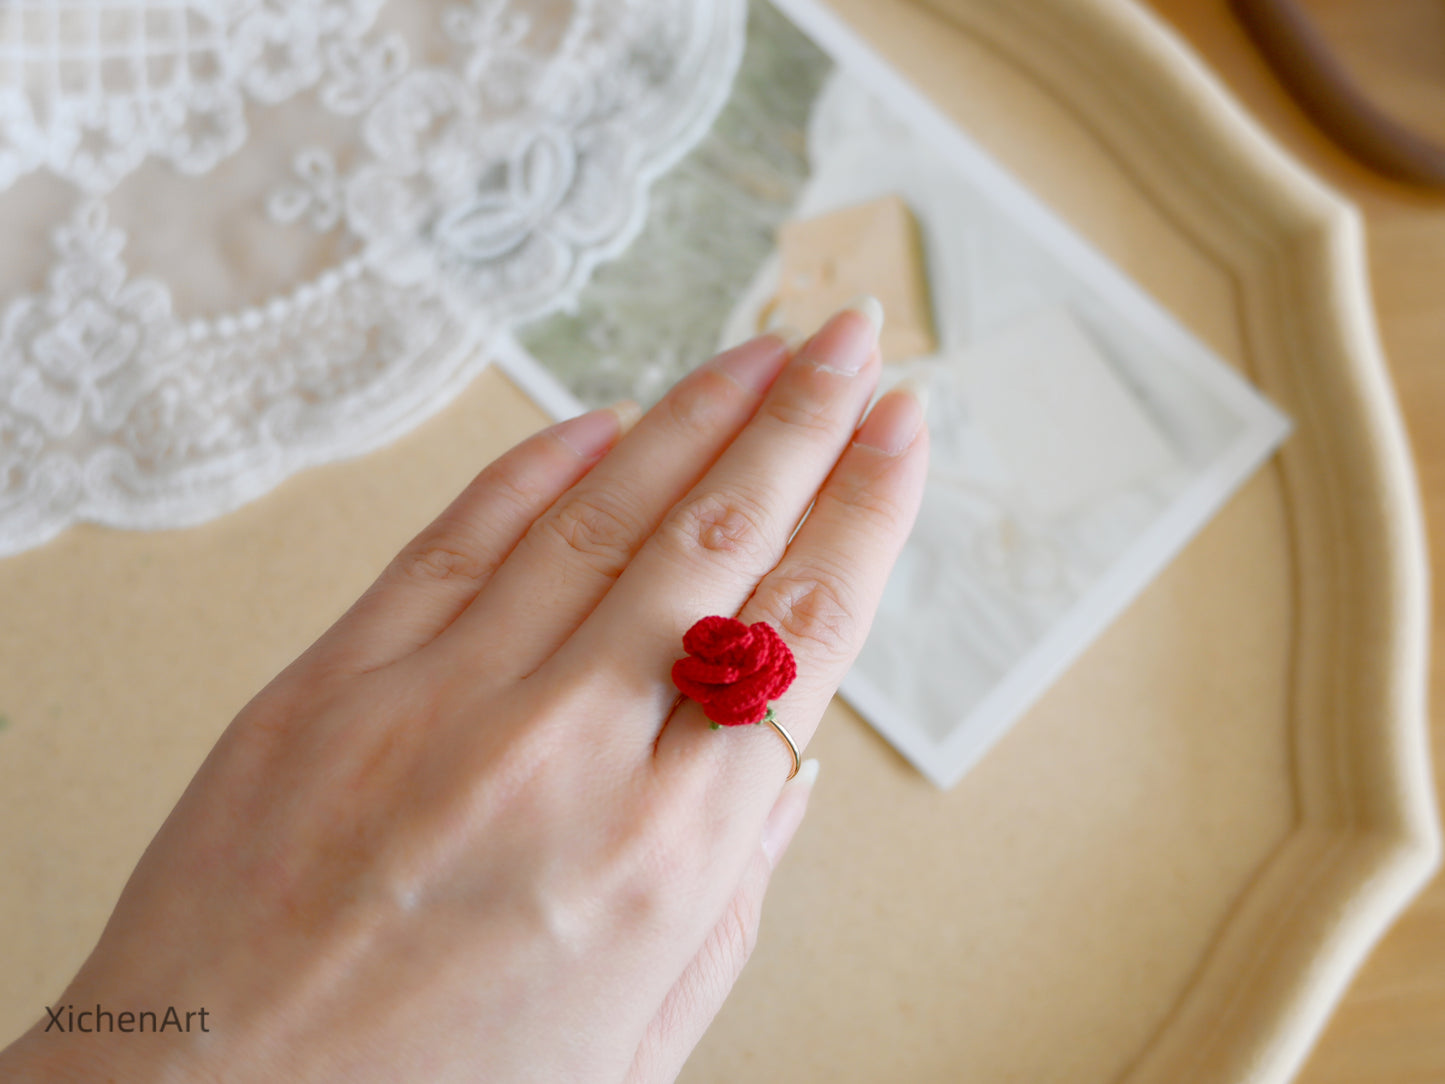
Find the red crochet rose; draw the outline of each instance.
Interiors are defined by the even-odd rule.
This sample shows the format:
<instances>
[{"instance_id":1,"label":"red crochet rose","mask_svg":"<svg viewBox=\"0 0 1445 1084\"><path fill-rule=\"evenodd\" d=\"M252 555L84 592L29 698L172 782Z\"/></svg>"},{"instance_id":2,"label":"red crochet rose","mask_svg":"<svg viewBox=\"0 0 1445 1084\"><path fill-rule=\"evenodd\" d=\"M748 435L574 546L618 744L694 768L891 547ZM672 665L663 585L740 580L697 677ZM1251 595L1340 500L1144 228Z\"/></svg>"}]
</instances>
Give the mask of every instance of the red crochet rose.
<instances>
[{"instance_id":1,"label":"red crochet rose","mask_svg":"<svg viewBox=\"0 0 1445 1084\"><path fill-rule=\"evenodd\" d=\"M689 657L678 660L672 668L672 680L681 693L700 704L708 718L716 725L732 726L762 722L768 708L768 701L781 695L796 678L796 664L791 651L771 625L761 621L750 626L730 617L710 616L697 621L684 636L683 645Z\"/></svg>"}]
</instances>

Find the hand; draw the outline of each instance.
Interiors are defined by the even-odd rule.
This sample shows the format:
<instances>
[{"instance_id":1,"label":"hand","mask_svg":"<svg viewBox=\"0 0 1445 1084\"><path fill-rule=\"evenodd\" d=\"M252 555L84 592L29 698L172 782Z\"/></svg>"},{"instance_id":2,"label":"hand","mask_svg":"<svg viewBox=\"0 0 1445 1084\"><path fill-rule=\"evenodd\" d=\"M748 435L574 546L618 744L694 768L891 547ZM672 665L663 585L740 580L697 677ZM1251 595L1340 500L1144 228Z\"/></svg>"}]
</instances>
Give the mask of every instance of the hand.
<instances>
[{"instance_id":1,"label":"hand","mask_svg":"<svg viewBox=\"0 0 1445 1084\"><path fill-rule=\"evenodd\" d=\"M918 511L928 455L920 401L906 390L884 396L857 428L878 381L877 321L863 309L842 311L796 352L772 335L738 346L687 377L626 433L634 407L594 411L533 436L487 468L324 636L255 698L228 727L140 861L95 949L56 1006L207 1013L182 1034L65 1034L43 1020L0 1057L0 1077L39 1080L433 1080L654 1082L672 1080L730 989L751 950L769 874L804 813L810 772L784 787L792 757L770 727L709 728L698 704L679 698L668 676L691 623L710 613L772 623L797 656L798 679L774 707L803 746L864 640L887 576Z\"/></svg>"}]
</instances>

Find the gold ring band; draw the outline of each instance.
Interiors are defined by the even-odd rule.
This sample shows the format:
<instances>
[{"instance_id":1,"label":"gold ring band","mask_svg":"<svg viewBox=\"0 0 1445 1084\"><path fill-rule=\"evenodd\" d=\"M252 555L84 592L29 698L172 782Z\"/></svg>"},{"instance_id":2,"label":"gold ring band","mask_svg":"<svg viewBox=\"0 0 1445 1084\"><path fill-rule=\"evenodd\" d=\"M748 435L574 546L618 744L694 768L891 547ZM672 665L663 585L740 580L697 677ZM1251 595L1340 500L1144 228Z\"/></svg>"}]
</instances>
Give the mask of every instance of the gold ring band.
<instances>
[{"instance_id":1,"label":"gold ring band","mask_svg":"<svg viewBox=\"0 0 1445 1084\"><path fill-rule=\"evenodd\" d=\"M799 750L793 738L777 719L774 711L770 705L762 721L770 724L785 741L792 756L792 768L786 780L792 780L799 772L801 763Z\"/></svg>"}]
</instances>

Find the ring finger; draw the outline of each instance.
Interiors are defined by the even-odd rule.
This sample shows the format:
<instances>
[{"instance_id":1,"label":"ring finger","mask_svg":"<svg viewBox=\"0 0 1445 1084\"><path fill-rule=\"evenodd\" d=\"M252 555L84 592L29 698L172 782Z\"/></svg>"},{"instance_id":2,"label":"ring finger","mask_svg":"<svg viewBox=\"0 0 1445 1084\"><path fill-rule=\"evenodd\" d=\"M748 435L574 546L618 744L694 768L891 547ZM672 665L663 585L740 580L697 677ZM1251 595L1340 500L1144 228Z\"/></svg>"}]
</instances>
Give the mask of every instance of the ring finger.
<instances>
[{"instance_id":1,"label":"ring finger","mask_svg":"<svg viewBox=\"0 0 1445 1084\"><path fill-rule=\"evenodd\" d=\"M864 643L891 570L915 520L922 497L928 458L923 401L909 382L879 400L819 494L816 503L779 565L761 581L737 616L745 625L765 621L774 627L795 654L798 677L774 705L778 718L801 749L808 744L828 703ZM664 728L657 745L658 768L665 776L681 761L699 769L716 801L734 812L743 793L760 791L759 808L768 808L793 761L783 740L768 727L739 726L712 733L697 703L683 701Z\"/></svg>"},{"instance_id":2,"label":"ring finger","mask_svg":"<svg viewBox=\"0 0 1445 1084\"><path fill-rule=\"evenodd\" d=\"M686 629L703 614L734 614L783 556L793 532L851 440L879 376L878 337L882 316L876 300L835 315L802 349L777 382L749 425L691 491L674 507L581 628L548 665L568 675L596 668L601 658L629 694L651 689L657 701L655 713L640 714L636 733L619 735L650 746L675 694L667 673Z\"/></svg>"}]
</instances>

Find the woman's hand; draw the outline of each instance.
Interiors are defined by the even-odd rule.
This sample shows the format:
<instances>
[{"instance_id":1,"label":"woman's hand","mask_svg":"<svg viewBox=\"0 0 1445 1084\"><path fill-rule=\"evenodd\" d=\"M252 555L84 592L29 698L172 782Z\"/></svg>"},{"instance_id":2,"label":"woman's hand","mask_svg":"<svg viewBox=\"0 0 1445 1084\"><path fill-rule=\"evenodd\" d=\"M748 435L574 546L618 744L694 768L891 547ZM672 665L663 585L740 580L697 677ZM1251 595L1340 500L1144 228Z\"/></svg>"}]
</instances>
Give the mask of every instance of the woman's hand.
<instances>
[{"instance_id":1,"label":"woman's hand","mask_svg":"<svg viewBox=\"0 0 1445 1084\"><path fill-rule=\"evenodd\" d=\"M78 1034L39 1024L0 1058L0 1069L30 1080L671 1081L727 994L749 954L770 872L803 814L811 772L784 788L792 757L770 727L710 729L697 704L679 698L668 677L686 629L708 613L772 623L796 654L799 678L774 706L803 746L860 647L921 498L928 451L920 401L906 390L885 396L858 427L878 381L876 302L841 312L792 356L782 339L768 335L730 351L687 377L625 434L628 409L598 410L535 435L495 462L393 562L330 631L251 702L225 732L137 866L97 946L56 1007L207 1012L183 1034Z\"/></svg>"}]
</instances>

